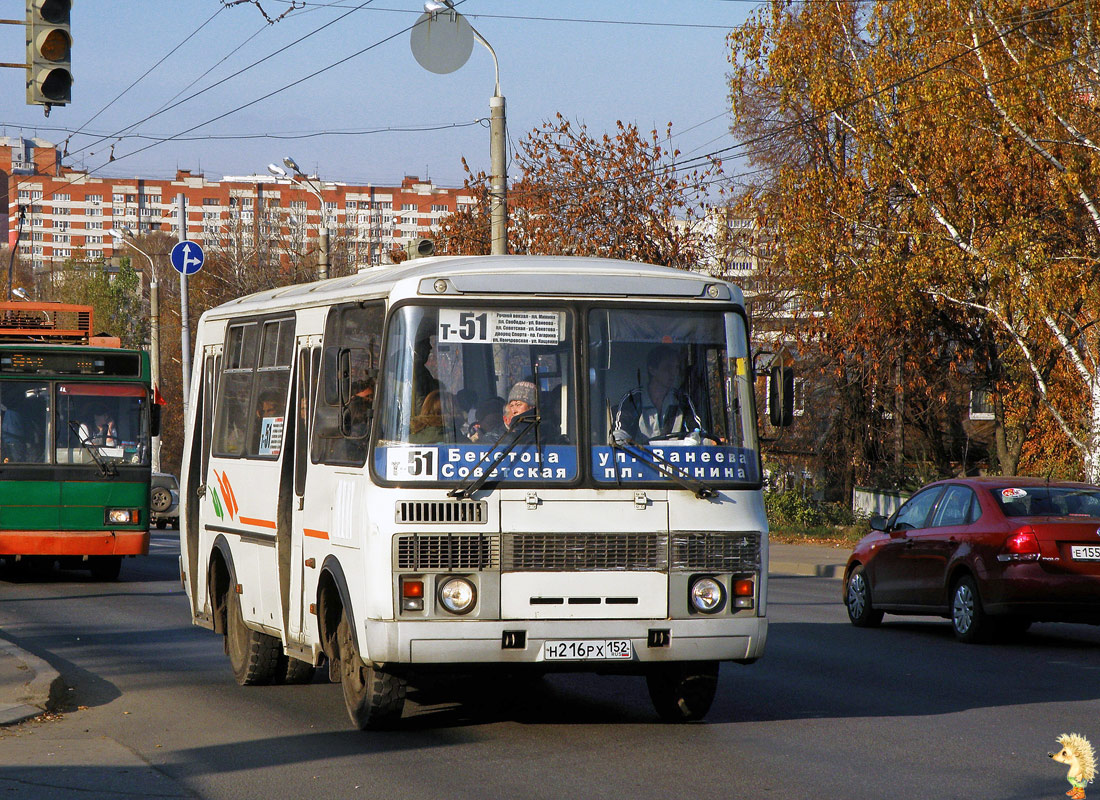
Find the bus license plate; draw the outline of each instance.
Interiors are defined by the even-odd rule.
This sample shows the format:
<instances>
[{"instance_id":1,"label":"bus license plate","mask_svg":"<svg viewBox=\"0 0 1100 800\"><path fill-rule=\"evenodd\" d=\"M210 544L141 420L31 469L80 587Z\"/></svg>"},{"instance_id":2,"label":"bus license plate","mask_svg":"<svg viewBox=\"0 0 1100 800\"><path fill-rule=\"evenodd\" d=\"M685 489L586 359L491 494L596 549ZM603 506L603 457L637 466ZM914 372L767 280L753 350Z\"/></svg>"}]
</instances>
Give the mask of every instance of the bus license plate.
<instances>
[{"instance_id":1,"label":"bus license plate","mask_svg":"<svg viewBox=\"0 0 1100 800\"><path fill-rule=\"evenodd\" d=\"M547 661L568 660L630 660L633 656L632 646L629 639L615 639L613 640L566 640L546 641L543 646L543 659Z\"/></svg>"},{"instance_id":2,"label":"bus license plate","mask_svg":"<svg viewBox=\"0 0 1100 800\"><path fill-rule=\"evenodd\" d=\"M1100 546L1096 545L1090 545L1086 546L1071 546L1071 556L1073 560L1082 561L1100 561Z\"/></svg>"}]
</instances>

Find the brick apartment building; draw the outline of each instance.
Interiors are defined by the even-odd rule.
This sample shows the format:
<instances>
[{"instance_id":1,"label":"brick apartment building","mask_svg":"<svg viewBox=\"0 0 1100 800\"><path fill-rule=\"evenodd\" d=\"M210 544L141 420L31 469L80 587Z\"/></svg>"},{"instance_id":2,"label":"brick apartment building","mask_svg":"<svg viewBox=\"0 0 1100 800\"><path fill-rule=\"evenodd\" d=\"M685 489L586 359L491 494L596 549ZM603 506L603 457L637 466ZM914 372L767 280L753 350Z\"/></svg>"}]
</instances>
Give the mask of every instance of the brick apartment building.
<instances>
[{"instance_id":1,"label":"brick apartment building","mask_svg":"<svg viewBox=\"0 0 1100 800\"><path fill-rule=\"evenodd\" d=\"M397 187L363 186L296 176L314 192L287 178L266 175L226 176L220 182L180 169L174 179L119 178L99 177L64 166L58 145L38 138L0 137L0 221L8 231L8 246L14 245L21 209L24 220L17 253L38 272L51 272L79 254L92 261L130 254L110 236L109 230L126 228L139 235L157 231L176 232L177 196L184 195L188 237L210 249L258 245L262 241L281 237L300 250L314 241L326 219L333 247L346 247L348 263L362 268L382 263L385 254L415 239L432 235L442 217L477 199L460 189L442 188L410 175ZM323 210L316 194L325 200Z\"/></svg>"}]
</instances>

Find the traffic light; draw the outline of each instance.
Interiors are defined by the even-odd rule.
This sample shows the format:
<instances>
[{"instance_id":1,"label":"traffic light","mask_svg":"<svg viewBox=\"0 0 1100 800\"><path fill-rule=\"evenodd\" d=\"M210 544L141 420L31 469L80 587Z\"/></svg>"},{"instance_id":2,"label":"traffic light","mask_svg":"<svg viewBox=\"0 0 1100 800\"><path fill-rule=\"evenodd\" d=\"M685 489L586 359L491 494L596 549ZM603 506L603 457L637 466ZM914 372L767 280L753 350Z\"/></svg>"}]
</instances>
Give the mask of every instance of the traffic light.
<instances>
[{"instance_id":1,"label":"traffic light","mask_svg":"<svg viewBox=\"0 0 1100 800\"><path fill-rule=\"evenodd\" d=\"M70 16L72 0L26 0L26 52L27 62L26 85L26 104L64 105L70 102L72 85Z\"/></svg>"}]
</instances>

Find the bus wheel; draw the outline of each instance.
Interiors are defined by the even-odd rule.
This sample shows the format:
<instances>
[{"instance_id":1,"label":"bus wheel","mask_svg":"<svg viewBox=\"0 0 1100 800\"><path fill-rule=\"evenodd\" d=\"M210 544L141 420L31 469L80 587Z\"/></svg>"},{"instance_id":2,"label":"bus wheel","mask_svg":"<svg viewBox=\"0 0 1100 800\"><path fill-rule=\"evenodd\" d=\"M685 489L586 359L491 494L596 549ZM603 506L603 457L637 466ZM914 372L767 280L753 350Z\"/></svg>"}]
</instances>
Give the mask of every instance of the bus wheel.
<instances>
[{"instance_id":1,"label":"bus wheel","mask_svg":"<svg viewBox=\"0 0 1100 800\"><path fill-rule=\"evenodd\" d=\"M289 685L307 684L312 681L315 670L314 665L293 657L280 654L274 677L274 683Z\"/></svg>"},{"instance_id":2,"label":"bus wheel","mask_svg":"<svg viewBox=\"0 0 1100 800\"><path fill-rule=\"evenodd\" d=\"M404 680L396 676L382 672L364 664L358 650L345 612L341 616L341 620L337 629L337 638L339 650L341 681L346 706L352 722L361 730L386 728L400 720L405 700L406 684Z\"/></svg>"},{"instance_id":3,"label":"bus wheel","mask_svg":"<svg viewBox=\"0 0 1100 800\"><path fill-rule=\"evenodd\" d=\"M120 572L122 561L122 556L100 556L89 558L88 564L91 575L94 580L103 581L113 581L118 579Z\"/></svg>"},{"instance_id":4,"label":"bus wheel","mask_svg":"<svg viewBox=\"0 0 1100 800\"><path fill-rule=\"evenodd\" d=\"M239 685L258 685L270 683L274 676L281 651L280 641L271 636L254 631L245 625L240 605L240 596L230 589L227 596L227 610L225 648L236 680Z\"/></svg>"},{"instance_id":5,"label":"bus wheel","mask_svg":"<svg viewBox=\"0 0 1100 800\"><path fill-rule=\"evenodd\" d=\"M647 686L654 706L659 716L666 722L684 722L702 719L709 710L716 692L719 669L718 661L653 664L646 673Z\"/></svg>"}]
</instances>

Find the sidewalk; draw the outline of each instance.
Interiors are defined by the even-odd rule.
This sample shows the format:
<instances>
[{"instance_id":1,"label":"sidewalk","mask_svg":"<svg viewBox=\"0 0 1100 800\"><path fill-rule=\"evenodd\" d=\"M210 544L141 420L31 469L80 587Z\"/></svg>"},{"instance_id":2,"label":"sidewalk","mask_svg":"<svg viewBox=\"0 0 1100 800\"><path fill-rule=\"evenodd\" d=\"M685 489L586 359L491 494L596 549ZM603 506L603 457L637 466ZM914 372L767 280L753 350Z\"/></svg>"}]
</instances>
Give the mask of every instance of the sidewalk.
<instances>
[{"instance_id":1,"label":"sidewalk","mask_svg":"<svg viewBox=\"0 0 1100 800\"><path fill-rule=\"evenodd\" d=\"M14 724L53 709L65 692L65 686L59 673L44 660L23 650L0 636L0 726ZM785 544L771 543L769 574L780 576L811 576L831 578L841 578L849 552L849 548L802 544Z\"/></svg>"},{"instance_id":2,"label":"sidewalk","mask_svg":"<svg viewBox=\"0 0 1100 800\"><path fill-rule=\"evenodd\" d=\"M5 639L0 638L0 726L17 723L52 709L65 693L65 687L59 673L45 661L23 650Z\"/></svg>"},{"instance_id":3,"label":"sidewalk","mask_svg":"<svg viewBox=\"0 0 1100 800\"><path fill-rule=\"evenodd\" d=\"M770 542L769 574L779 576L813 576L839 579L843 577L844 569L851 551L851 546L836 546L805 544L782 544Z\"/></svg>"}]
</instances>

